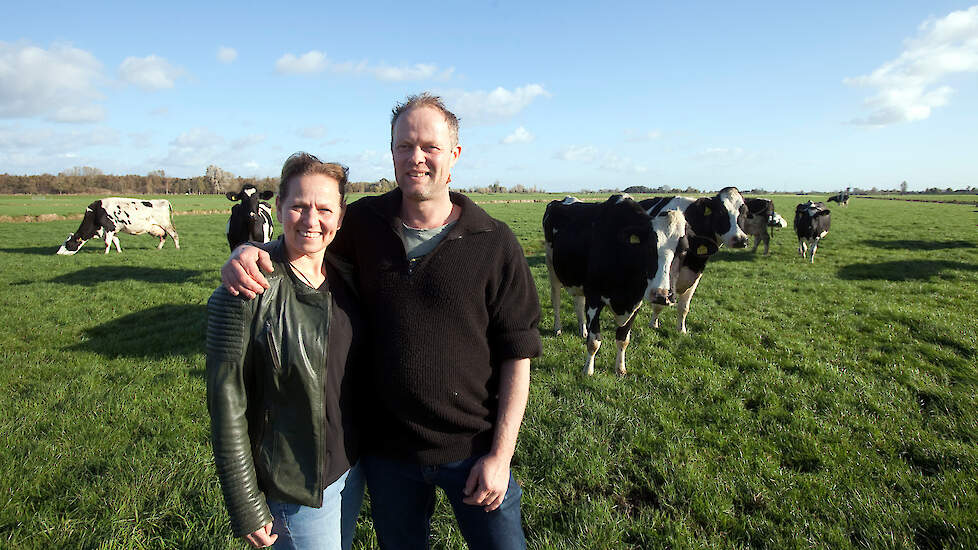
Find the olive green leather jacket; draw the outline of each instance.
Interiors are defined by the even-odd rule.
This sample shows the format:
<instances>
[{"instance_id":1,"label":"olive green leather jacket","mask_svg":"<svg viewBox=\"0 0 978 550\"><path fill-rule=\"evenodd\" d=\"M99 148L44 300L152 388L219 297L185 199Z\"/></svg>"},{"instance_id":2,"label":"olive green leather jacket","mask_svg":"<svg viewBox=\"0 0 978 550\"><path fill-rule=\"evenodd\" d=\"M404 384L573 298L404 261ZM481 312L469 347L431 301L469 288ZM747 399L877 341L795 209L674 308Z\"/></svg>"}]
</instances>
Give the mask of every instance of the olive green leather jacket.
<instances>
[{"instance_id":1,"label":"olive green leather jacket","mask_svg":"<svg viewBox=\"0 0 978 550\"><path fill-rule=\"evenodd\" d=\"M353 426L355 335L361 333L361 321L355 299L334 267L327 262L328 290L314 290L299 282L283 261L281 241L271 253L275 270L265 274L271 286L251 302L231 295L221 286L209 298L206 346L207 390L215 463L235 537L250 534L272 520L265 498L320 508L324 488L350 468L357 458L356 431Z\"/></svg>"}]
</instances>

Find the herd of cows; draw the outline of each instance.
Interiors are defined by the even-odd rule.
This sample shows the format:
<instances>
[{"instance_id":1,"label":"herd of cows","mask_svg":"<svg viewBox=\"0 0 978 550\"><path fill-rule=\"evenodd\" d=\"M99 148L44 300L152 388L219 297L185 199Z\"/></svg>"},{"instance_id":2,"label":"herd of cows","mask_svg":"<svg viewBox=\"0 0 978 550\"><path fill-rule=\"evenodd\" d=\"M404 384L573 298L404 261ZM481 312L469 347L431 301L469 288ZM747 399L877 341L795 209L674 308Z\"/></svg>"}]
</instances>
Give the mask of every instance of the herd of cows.
<instances>
[{"instance_id":1,"label":"herd of cows","mask_svg":"<svg viewBox=\"0 0 978 550\"><path fill-rule=\"evenodd\" d=\"M754 253L762 242L766 256L774 229L788 226L768 199L744 198L735 187L726 187L713 197L691 198L676 196L635 200L624 194L613 195L603 203L587 203L571 197L548 203L543 218L546 261L550 281L555 333L561 334L560 303L562 288L573 296L577 321L576 331L586 342L585 374L593 374L595 357L601 345L599 314L606 306L612 311L616 329L616 371L625 375L625 351L629 342L631 326L643 301L653 304L652 327L658 327L660 311L669 306L677 306L679 333L687 334L686 319L692 298L709 260L723 244L736 248L746 248L754 236ZM158 250L169 236L179 250L179 237L173 226L170 201L108 198L91 202L77 231L70 235L56 254L74 255L88 239L103 238L107 255L113 245L121 252L117 233L149 234L159 238ZM239 192L226 192L227 198L234 202L226 229L230 249L246 241L268 242L272 238L271 191L260 192L248 184ZM794 219L799 254L813 263L819 241L830 231L830 212L822 201L797 204ZM849 199L848 190L827 199L845 206Z\"/></svg>"}]
</instances>

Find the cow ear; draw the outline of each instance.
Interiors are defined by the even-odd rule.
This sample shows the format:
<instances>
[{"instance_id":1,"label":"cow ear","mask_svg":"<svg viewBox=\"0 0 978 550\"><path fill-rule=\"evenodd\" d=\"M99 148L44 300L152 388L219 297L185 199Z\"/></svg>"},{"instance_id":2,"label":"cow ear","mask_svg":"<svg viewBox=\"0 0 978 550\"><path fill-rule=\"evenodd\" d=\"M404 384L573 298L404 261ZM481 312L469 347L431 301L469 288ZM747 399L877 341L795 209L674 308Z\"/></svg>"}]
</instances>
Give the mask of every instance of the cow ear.
<instances>
[{"instance_id":1,"label":"cow ear","mask_svg":"<svg viewBox=\"0 0 978 550\"><path fill-rule=\"evenodd\" d=\"M641 226L631 226L623 228L619 233L619 241L623 243L632 245L641 244L648 240L649 228L643 225Z\"/></svg>"},{"instance_id":2,"label":"cow ear","mask_svg":"<svg viewBox=\"0 0 978 550\"><path fill-rule=\"evenodd\" d=\"M236 201L239 200L237 193L233 192L226 192L225 194L228 199L232 201Z\"/></svg>"},{"instance_id":3,"label":"cow ear","mask_svg":"<svg viewBox=\"0 0 978 550\"><path fill-rule=\"evenodd\" d=\"M272 198L274 194L274 192L270 190L266 190L260 194L260 199L264 200L268 200Z\"/></svg>"},{"instance_id":4,"label":"cow ear","mask_svg":"<svg viewBox=\"0 0 978 550\"><path fill-rule=\"evenodd\" d=\"M690 252L700 257L710 257L718 251L718 246L714 241L697 236L692 235L688 235L689 241Z\"/></svg>"}]
</instances>

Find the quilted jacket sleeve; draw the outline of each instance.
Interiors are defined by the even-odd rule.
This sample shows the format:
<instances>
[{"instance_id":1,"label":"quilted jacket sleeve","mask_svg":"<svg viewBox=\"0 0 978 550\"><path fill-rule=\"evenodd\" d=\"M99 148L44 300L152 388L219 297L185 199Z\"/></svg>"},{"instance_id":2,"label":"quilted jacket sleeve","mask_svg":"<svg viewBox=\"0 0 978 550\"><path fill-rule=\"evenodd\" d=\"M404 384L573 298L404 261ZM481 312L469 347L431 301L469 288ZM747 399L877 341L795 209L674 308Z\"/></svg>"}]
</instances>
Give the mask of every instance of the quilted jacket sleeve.
<instances>
[{"instance_id":1,"label":"quilted jacket sleeve","mask_svg":"<svg viewBox=\"0 0 978 550\"><path fill-rule=\"evenodd\" d=\"M208 301L208 317L206 339L207 402L211 420L212 442L216 467L234 536L242 536L253 532L272 520L264 495L259 488L252 453L252 446L249 436L247 412L254 378L250 349L252 321L256 304L231 295L222 287L218 287Z\"/></svg>"}]
</instances>

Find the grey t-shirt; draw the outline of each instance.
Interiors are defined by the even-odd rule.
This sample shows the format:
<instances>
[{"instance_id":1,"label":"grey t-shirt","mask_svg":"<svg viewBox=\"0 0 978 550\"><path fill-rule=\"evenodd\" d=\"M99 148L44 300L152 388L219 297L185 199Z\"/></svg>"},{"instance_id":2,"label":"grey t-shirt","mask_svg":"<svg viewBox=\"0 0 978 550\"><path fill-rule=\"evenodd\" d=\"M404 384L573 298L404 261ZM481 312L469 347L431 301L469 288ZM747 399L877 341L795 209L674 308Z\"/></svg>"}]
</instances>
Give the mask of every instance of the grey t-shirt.
<instances>
[{"instance_id":1,"label":"grey t-shirt","mask_svg":"<svg viewBox=\"0 0 978 550\"><path fill-rule=\"evenodd\" d=\"M419 229L410 227L402 223L402 239L408 260L413 264L418 260L433 250L441 241L458 220L456 220L440 227L428 229Z\"/></svg>"}]
</instances>

